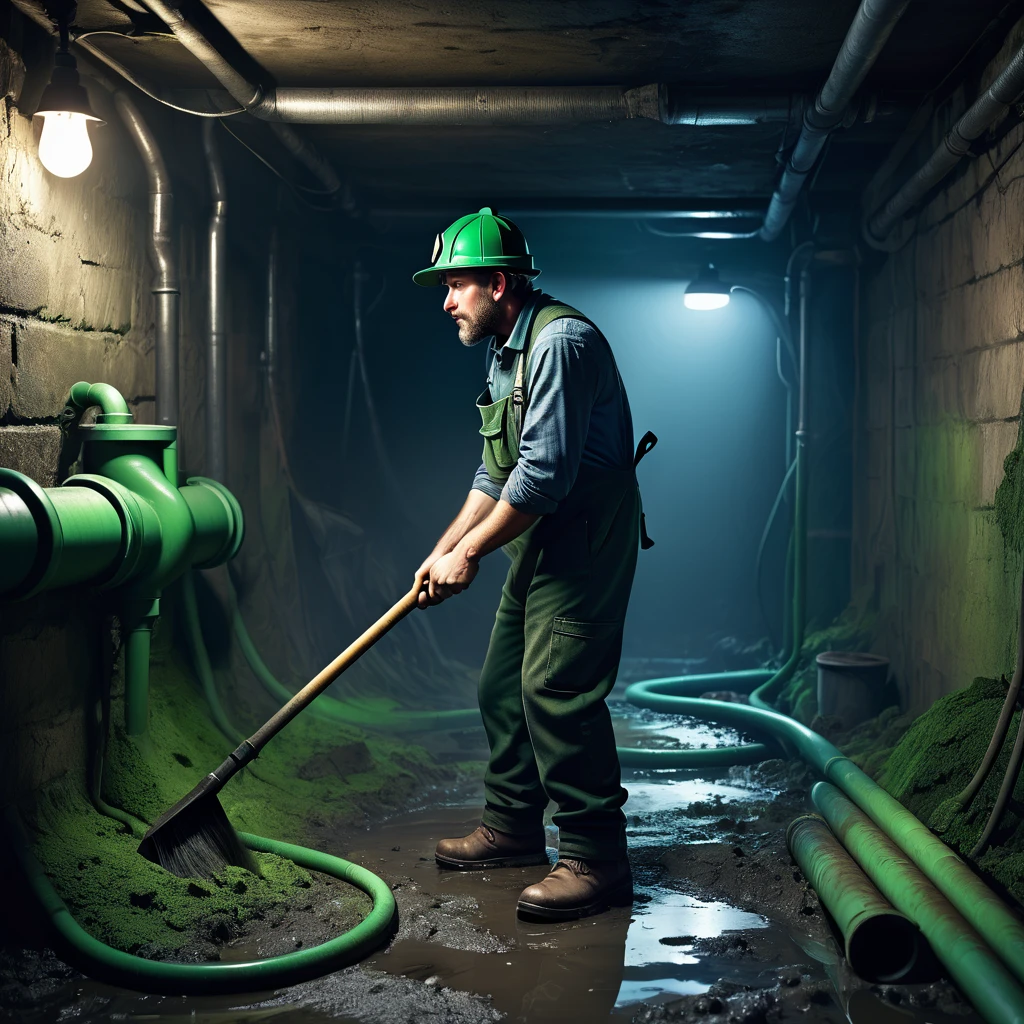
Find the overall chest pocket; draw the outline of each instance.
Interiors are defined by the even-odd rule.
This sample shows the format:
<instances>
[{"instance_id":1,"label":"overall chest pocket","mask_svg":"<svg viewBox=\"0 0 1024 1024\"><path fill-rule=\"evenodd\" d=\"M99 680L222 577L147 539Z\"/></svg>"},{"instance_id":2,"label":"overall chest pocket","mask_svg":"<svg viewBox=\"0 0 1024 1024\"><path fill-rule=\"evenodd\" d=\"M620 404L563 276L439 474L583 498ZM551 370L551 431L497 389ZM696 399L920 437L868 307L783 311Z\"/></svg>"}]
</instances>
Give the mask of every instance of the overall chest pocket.
<instances>
[{"instance_id":1,"label":"overall chest pocket","mask_svg":"<svg viewBox=\"0 0 1024 1024\"><path fill-rule=\"evenodd\" d=\"M513 401L511 397L493 403L483 404L478 398L477 406L481 416L482 426L478 429L484 440L483 461L490 475L507 477L518 461L519 453L518 439L516 432ZM485 392L481 397L489 399L489 393Z\"/></svg>"},{"instance_id":2,"label":"overall chest pocket","mask_svg":"<svg viewBox=\"0 0 1024 1024\"><path fill-rule=\"evenodd\" d=\"M570 694L579 694L591 691L617 666L622 639L622 623L615 621L588 621L556 616L553 621L544 685L547 690Z\"/></svg>"}]
</instances>

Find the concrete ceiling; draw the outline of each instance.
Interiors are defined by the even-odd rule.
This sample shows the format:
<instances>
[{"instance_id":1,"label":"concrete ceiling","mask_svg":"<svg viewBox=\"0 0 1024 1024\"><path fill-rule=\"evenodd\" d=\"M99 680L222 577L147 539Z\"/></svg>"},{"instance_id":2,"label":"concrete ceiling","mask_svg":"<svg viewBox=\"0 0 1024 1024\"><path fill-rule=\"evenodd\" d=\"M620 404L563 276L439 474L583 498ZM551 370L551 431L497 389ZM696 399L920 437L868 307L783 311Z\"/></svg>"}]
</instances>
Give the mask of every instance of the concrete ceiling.
<instances>
[{"instance_id":1,"label":"concrete ceiling","mask_svg":"<svg viewBox=\"0 0 1024 1024\"><path fill-rule=\"evenodd\" d=\"M827 75L859 0L577 0L415 0L207 0L207 7L250 58L281 85L639 84L665 82L737 93L816 92ZM487 128L301 127L352 185L356 193L380 204L435 203L454 196L603 197L619 199L745 197L765 202L775 182L783 125L710 130L633 121L575 126ZM920 98L937 85L1006 5L1005 0L912 0L865 86L891 103L897 112L836 135L816 187L818 195L848 194L861 188L901 131ZM210 75L173 39L151 38L130 42L107 38L95 39L137 73L164 88L214 88ZM79 29L128 29L136 4L112 0L79 0ZM147 18L138 27L160 28Z\"/></svg>"}]
</instances>

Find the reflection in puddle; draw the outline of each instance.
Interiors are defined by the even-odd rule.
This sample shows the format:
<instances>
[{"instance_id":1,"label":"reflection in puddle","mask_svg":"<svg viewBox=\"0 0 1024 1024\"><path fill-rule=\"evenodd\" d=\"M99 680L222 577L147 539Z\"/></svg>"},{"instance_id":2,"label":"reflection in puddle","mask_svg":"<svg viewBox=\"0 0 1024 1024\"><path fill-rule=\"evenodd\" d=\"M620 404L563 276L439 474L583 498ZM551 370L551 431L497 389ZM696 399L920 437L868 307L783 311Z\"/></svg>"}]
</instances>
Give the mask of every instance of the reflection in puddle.
<instances>
[{"instance_id":1,"label":"reflection in puddle","mask_svg":"<svg viewBox=\"0 0 1024 1024\"><path fill-rule=\"evenodd\" d=\"M649 888L643 891L651 898L649 903L636 905L626 940L624 970L616 1006L621 1007L643 1000L655 1002L678 995L702 993L723 975L718 958L694 955L693 948L694 939L720 936L729 931L762 929L768 927L768 921L761 916L739 910L725 903L701 901L691 896L662 888Z\"/></svg>"}]
</instances>

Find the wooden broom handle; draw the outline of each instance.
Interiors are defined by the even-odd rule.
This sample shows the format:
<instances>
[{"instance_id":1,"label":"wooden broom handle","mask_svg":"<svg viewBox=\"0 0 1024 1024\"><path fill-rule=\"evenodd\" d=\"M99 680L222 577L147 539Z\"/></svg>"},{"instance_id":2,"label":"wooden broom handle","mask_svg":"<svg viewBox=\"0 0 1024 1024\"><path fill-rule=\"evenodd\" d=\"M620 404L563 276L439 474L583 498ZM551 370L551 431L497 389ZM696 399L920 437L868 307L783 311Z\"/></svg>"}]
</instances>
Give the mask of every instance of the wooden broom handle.
<instances>
[{"instance_id":1,"label":"wooden broom handle","mask_svg":"<svg viewBox=\"0 0 1024 1024\"><path fill-rule=\"evenodd\" d=\"M345 671L398 623L416 608L423 583L417 579L412 590L398 602L297 693L246 741L257 752Z\"/></svg>"}]
</instances>

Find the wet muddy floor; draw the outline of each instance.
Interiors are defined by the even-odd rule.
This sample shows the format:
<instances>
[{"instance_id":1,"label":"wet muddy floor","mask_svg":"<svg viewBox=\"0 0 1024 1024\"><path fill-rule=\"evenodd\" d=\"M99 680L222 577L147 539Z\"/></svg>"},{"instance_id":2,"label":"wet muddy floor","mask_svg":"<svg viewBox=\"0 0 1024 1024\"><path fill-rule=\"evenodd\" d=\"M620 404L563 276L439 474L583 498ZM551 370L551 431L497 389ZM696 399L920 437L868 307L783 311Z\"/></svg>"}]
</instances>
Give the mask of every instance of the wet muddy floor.
<instances>
[{"instance_id":1,"label":"wet muddy floor","mask_svg":"<svg viewBox=\"0 0 1024 1024\"><path fill-rule=\"evenodd\" d=\"M704 771L626 771L630 853L636 884L634 905L574 923L540 924L517 920L514 907L520 890L544 875L538 867L476 872L440 871L431 855L438 838L469 833L478 823L480 792L475 789L437 793L431 805L340 835L321 837L319 845L367 867L392 884L401 921L394 941L359 965L287 990L221 998L144 996L92 982L74 973L47 952L8 950L0 970L0 1014L26 1024L46 1021L286 1022L355 1021L371 1024L582 1021L699 1021L759 1024L798 1018L816 1024L849 1020L856 1024L968 1024L979 1019L950 986L926 975L915 985L871 986L848 974L820 907L785 851L784 830L790 819L808 809L811 777L802 766L775 761L758 766ZM325 940L332 934L331 902L338 892L327 884L312 892L309 905L220 946L214 953L226 961L268 956ZM625 745L720 744L736 741L734 733L669 716L653 715L614 701L619 742ZM554 861L556 834L549 828L549 853Z\"/></svg>"}]
</instances>

